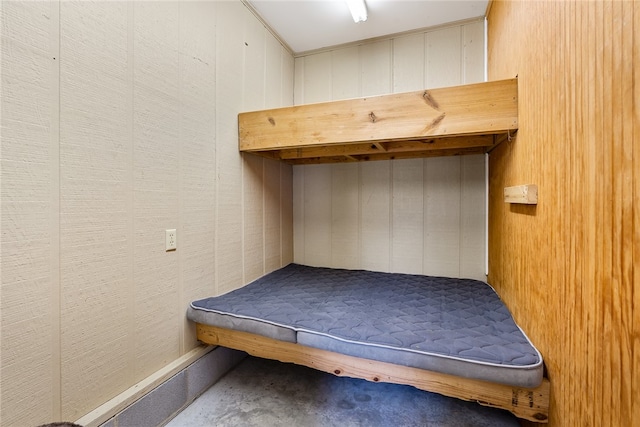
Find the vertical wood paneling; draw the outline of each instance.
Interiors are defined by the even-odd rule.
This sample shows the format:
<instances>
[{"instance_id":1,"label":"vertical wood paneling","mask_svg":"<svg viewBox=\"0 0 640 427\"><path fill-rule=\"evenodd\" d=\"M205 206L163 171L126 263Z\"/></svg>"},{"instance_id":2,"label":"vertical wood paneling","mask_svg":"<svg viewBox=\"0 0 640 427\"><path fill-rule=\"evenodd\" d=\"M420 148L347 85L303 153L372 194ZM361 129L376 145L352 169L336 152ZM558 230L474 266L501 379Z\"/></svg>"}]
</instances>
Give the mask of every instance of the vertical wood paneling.
<instances>
[{"instance_id":1,"label":"vertical wood paneling","mask_svg":"<svg viewBox=\"0 0 640 427\"><path fill-rule=\"evenodd\" d=\"M519 75L520 118L521 126L515 141L501 146L490 155L490 278L545 358L553 395L550 425L631 425L637 422L638 346L637 297L639 284L636 273L638 232L637 157L638 96L637 92L638 44L636 3L611 1L593 2L568 1L564 2L494 2L489 18L489 79ZM520 182L536 182L541 198L536 208L503 207L502 188Z\"/></svg>"},{"instance_id":2,"label":"vertical wood paneling","mask_svg":"<svg viewBox=\"0 0 640 427\"><path fill-rule=\"evenodd\" d=\"M483 157L479 156L473 161L465 161L463 157L440 158L334 165L296 166L294 184L295 261L299 263L389 271L398 271L426 274L440 274L446 271L452 274L485 279L486 240L485 235L485 169ZM465 78L481 80L484 75L484 25L482 19L468 23L308 55L296 59L296 103L325 101L424 88L430 78L434 85L461 84ZM309 232L314 238L313 244L308 241ZM315 231L315 224L322 228Z\"/></svg>"},{"instance_id":3,"label":"vertical wood paneling","mask_svg":"<svg viewBox=\"0 0 640 427\"><path fill-rule=\"evenodd\" d=\"M247 107L290 105L293 98L293 58L239 1L225 2L2 2L2 87L2 135L0 158L2 243L0 247L1 295L0 425L7 427L33 425L80 417L178 358L196 344L194 332L184 313L189 300L235 289L243 284L243 264L248 266L248 277L292 260L292 167L256 158L243 161L237 150L237 113ZM164 229L178 229L178 250L164 251Z\"/></svg>"},{"instance_id":4,"label":"vertical wood paneling","mask_svg":"<svg viewBox=\"0 0 640 427\"><path fill-rule=\"evenodd\" d=\"M637 260L640 253L640 210L637 206L637 202L640 198L640 130L637 125L640 121L640 106L638 102L640 98L640 68L637 64L640 59L640 28L638 22L640 22L640 8L635 5L633 9L627 4L624 12L626 16L632 17L633 21L631 36L625 38L632 46L631 58L627 58L633 66L633 103L631 121L634 125L629 130L627 124L625 135L631 135L633 160L634 160L633 175L633 198L636 202L633 211L633 228L632 233L633 237L632 282L634 286L632 290L632 315L631 319L632 331L632 353L633 353L631 374L633 379L631 384L632 408L631 420L640 420L640 294L637 283L640 283L640 270L637 266Z\"/></svg>"}]
</instances>

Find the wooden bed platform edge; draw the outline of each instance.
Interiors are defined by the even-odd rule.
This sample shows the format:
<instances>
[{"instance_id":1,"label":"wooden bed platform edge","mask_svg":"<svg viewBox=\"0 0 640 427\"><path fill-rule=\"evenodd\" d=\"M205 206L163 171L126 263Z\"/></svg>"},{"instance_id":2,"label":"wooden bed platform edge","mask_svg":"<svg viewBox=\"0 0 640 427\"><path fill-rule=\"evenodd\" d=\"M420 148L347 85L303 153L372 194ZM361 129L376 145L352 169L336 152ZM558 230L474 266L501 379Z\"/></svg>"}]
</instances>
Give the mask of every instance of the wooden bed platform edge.
<instances>
[{"instance_id":1,"label":"wooden bed platform edge","mask_svg":"<svg viewBox=\"0 0 640 427\"><path fill-rule=\"evenodd\" d=\"M550 387L549 379L544 378L542 384L536 388L531 389L454 376L427 370L360 358L273 339L250 333L237 331L196 323L197 337L201 342L244 351L253 356L301 365L336 375L362 379L374 382L383 382L410 385L419 389L469 401L473 401L483 405L507 410L520 418L540 423L548 422Z\"/></svg>"}]
</instances>

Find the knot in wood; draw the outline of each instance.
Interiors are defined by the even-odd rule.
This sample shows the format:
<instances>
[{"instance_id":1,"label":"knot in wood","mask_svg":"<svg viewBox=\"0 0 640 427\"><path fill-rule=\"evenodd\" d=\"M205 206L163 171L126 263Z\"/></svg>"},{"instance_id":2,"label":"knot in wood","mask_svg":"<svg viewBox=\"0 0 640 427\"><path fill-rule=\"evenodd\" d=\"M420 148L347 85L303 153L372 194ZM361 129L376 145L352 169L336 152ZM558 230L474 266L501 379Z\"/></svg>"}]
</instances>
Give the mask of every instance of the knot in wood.
<instances>
[{"instance_id":1,"label":"knot in wood","mask_svg":"<svg viewBox=\"0 0 640 427\"><path fill-rule=\"evenodd\" d=\"M425 90L422 96L426 103L436 110L440 111L439 110L439 105L429 92Z\"/></svg>"},{"instance_id":2,"label":"knot in wood","mask_svg":"<svg viewBox=\"0 0 640 427\"><path fill-rule=\"evenodd\" d=\"M369 117L372 123L375 123L377 118L373 112L370 112Z\"/></svg>"},{"instance_id":3,"label":"knot in wood","mask_svg":"<svg viewBox=\"0 0 640 427\"><path fill-rule=\"evenodd\" d=\"M271 125L275 126L275 120L271 117L269 117L268 120Z\"/></svg>"}]
</instances>

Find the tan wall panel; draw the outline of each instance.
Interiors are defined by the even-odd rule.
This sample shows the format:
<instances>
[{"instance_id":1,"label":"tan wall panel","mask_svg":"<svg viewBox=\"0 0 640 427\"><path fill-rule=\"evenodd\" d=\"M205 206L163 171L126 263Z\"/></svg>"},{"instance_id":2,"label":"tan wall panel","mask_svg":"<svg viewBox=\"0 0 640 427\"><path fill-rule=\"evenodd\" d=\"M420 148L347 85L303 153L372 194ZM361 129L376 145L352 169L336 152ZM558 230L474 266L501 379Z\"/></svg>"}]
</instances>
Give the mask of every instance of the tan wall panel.
<instances>
[{"instance_id":1,"label":"tan wall panel","mask_svg":"<svg viewBox=\"0 0 640 427\"><path fill-rule=\"evenodd\" d=\"M331 264L331 242L332 234L331 230L332 196L331 192L332 188L331 169L321 165L313 165L313 167L301 168L297 166L293 169L302 169L304 174L303 183L304 198L301 200L303 204L304 220L301 228L294 229L294 234L302 232L304 236L303 259L297 262L314 266L326 266ZM294 186L294 190L299 187Z\"/></svg>"},{"instance_id":2,"label":"tan wall panel","mask_svg":"<svg viewBox=\"0 0 640 427\"><path fill-rule=\"evenodd\" d=\"M340 268L359 268L359 244L360 240L358 223L360 202L358 188L360 184L358 177L358 169L344 164L336 164L331 166L331 194L333 195L331 205L331 265Z\"/></svg>"},{"instance_id":3,"label":"tan wall panel","mask_svg":"<svg viewBox=\"0 0 640 427\"><path fill-rule=\"evenodd\" d=\"M361 252L361 268L372 270L391 271L391 225L391 170L392 162L372 162L360 164L361 200L360 218Z\"/></svg>"},{"instance_id":4,"label":"tan wall panel","mask_svg":"<svg viewBox=\"0 0 640 427\"><path fill-rule=\"evenodd\" d=\"M457 85L464 81L462 78L463 61L461 36L462 28L458 26L445 28L432 32L426 34L426 51L425 56L427 60L426 87L441 87Z\"/></svg>"},{"instance_id":5,"label":"tan wall panel","mask_svg":"<svg viewBox=\"0 0 640 427\"><path fill-rule=\"evenodd\" d=\"M1 180L2 238L0 265L2 271L0 328L1 332L0 426L29 426L62 419L76 419L177 359L196 345L194 328L184 317L190 300L229 291L244 284L243 280L280 266L292 260L292 167L237 153L237 113L248 107L291 105L293 97L293 58L240 1L221 2L2 2L2 103ZM178 251L164 251L165 229L177 228Z\"/></svg>"},{"instance_id":6,"label":"tan wall panel","mask_svg":"<svg viewBox=\"0 0 640 427\"><path fill-rule=\"evenodd\" d=\"M2 2L0 17L2 83L0 87L0 100L2 135L0 143L0 222L1 235L0 258L0 382L0 425L24 425L41 423L59 414L60 408L52 404L52 398L58 397L59 355L41 349L59 349L59 284L55 270L59 264L58 229L50 226L57 221L58 199L58 100L56 96L59 86L57 63L51 58L60 56L56 46L50 46L50 32L60 24L58 10L45 2L22 3L18 2Z\"/></svg>"},{"instance_id":7,"label":"tan wall panel","mask_svg":"<svg viewBox=\"0 0 640 427\"><path fill-rule=\"evenodd\" d=\"M305 188L305 176L306 168L295 166L292 169L292 181L293 179L292 194L293 236L293 258L296 263L305 264L305 254L306 242L304 230L305 206L304 200Z\"/></svg>"},{"instance_id":8,"label":"tan wall panel","mask_svg":"<svg viewBox=\"0 0 640 427\"><path fill-rule=\"evenodd\" d=\"M139 381L180 356L180 329L171 326L181 321L179 265L182 252L164 252L164 229L178 228L177 242L181 241L182 231L179 226L180 210L180 170L179 165L181 152L180 123L180 54L177 35L179 31L179 5L173 2L162 3L136 2L133 11L133 81L133 230L135 238L133 251L135 316L134 321L135 340L134 347L134 380ZM148 330L152 322L160 327Z\"/></svg>"},{"instance_id":9,"label":"tan wall panel","mask_svg":"<svg viewBox=\"0 0 640 427\"><path fill-rule=\"evenodd\" d=\"M264 198L263 180L264 172L263 159L257 156L251 155L244 155L243 160L243 236L244 273L243 282L247 283L252 281L264 274L264 243L263 238Z\"/></svg>"},{"instance_id":10,"label":"tan wall panel","mask_svg":"<svg viewBox=\"0 0 640 427\"><path fill-rule=\"evenodd\" d=\"M243 6L233 2L219 2L217 6L216 25L216 150L216 188L217 204L215 213L216 229L216 244L215 248L216 264L216 284L217 293L225 293L243 284L243 260L242 237L243 218L242 209L242 160L237 148L237 122L237 111L243 111L243 100L242 96L244 73L238 71L244 68L244 56L241 52L244 47L244 22L247 17L247 12Z\"/></svg>"},{"instance_id":11,"label":"tan wall panel","mask_svg":"<svg viewBox=\"0 0 640 427\"><path fill-rule=\"evenodd\" d=\"M459 249L460 267L460 276L480 278L478 271L486 271L487 259L486 255L487 249L487 202L486 193L487 183L485 166L487 158L483 155L461 157L460 197L461 211L465 214L460 217L460 245Z\"/></svg>"},{"instance_id":12,"label":"tan wall panel","mask_svg":"<svg viewBox=\"0 0 640 427\"><path fill-rule=\"evenodd\" d=\"M243 191L242 195L243 211L243 283L250 282L264 274L264 243L263 238L264 200L263 181L264 171L263 158L249 155L243 155ZM245 44L244 63L246 67L243 78L243 110L248 111L264 108L266 86L264 76L266 72L266 62L265 57L266 51L265 28L257 21L245 21L245 27L243 38Z\"/></svg>"},{"instance_id":13,"label":"tan wall panel","mask_svg":"<svg viewBox=\"0 0 640 427\"><path fill-rule=\"evenodd\" d=\"M455 276L485 278L486 241L485 230L485 164L482 156L474 156L476 160L468 161L460 157L385 161L356 164L300 166L294 167L296 178L305 184L294 184L294 229L296 262L317 265L430 274L446 271ZM484 20L471 22L359 45L353 45L296 58L295 104L335 100L377 94L418 90L430 85L448 85L478 82L484 79ZM438 209L446 211L446 215L429 215ZM442 170L441 174L428 175L427 170ZM462 197L468 198L468 202L461 203ZM436 193L444 195L434 199Z\"/></svg>"},{"instance_id":14,"label":"tan wall panel","mask_svg":"<svg viewBox=\"0 0 640 427\"><path fill-rule=\"evenodd\" d=\"M544 356L552 388L550 425L632 425L638 421L638 328L637 299L638 209L638 113L638 5L634 2L603 1L597 2L568 1L564 2L494 2L489 16L489 79L519 76L519 132L513 142L501 145L490 155L490 280ZM503 187L529 183L539 185L538 206L505 205L502 199Z\"/></svg>"},{"instance_id":15,"label":"tan wall panel","mask_svg":"<svg viewBox=\"0 0 640 427\"><path fill-rule=\"evenodd\" d=\"M280 162L275 160L264 160L264 247L265 245L264 254L264 266L265 272L269 272L279 268L282 264L281 233L281 219L282 215L281 200L281 174Z\"/></svg>"},{"instance_id":16,"label":"tan wall panel","mask_svg":"<svg viewBox=\"0 0 640 427\"><path fill-rule=\"evenodd\" d=\"M393 90L394 93L414 91L420 90L425 88L425 72L428 68L425 64L425 38L428 36L422 33L418 33L396 38L393 42L393 73L394 77L393 81L394 85Z\"/></svg>"},{"instance_id":17,"label":"tan wall panel","mask_svg":"<svg viewBox=\"0 0 640 427\"><path fill-rule=\"evenodd\" d=\"M360 76L360 94L357 96L367 96L391 93L393 85L392 64L393 57L392 40L384 40L365 44L359 47L359 61L361 65Z\"/></svg>"},{"instance_id":18,"label":"tan wall panel","mask_svg":"<svg viewBox=\"0 0 640 427\"><path fill-rule=\"evenodd\" d=\"M424 268L434 275L456 277L460 275L460 241L462 233L461 226L461 164L460 159L453 157L449 157L441 159L427 159L424 163L424 197L425 209L423 215L425 248L424 253ZM481 178L480 183L485 179Z\"/></svg>"},{"instance_id":19,"label":"tan wall panel","mask_svg":"<svg viewBox=\"0 0 640 427\"><path fill-rule=\"evenodd\" d=\"M280 167L281 186L280 193L282 202L281 207L281 235L280 237L281 241L280 245L281 249L281 261L284 266L294 261L294 238L293 231L294 227L293 198L293 170L292 166L281 162Z\"/></svg>"},{"instance_id":20,"label":"tan wall panel","mask_svg":"<svg viewBox=\"0 0 640 427\"><path fill-rule=\"evenodd\" d=\"M392 168L392 187L393 195L392 199L391 230L392 241L391 246L391 271L418 274L423 272L424 234L424 172L424 159L412 159L408 160L394 161Z\"/></svg>"},{"instance_id":21,"label":"tan wall panel","mask_svg":"<svg viewBox=\"0 0 640 427\"><path fill-rule=\"evenodd\" d=\"M214 214L218 195L214 190L216 181L216 127L215 123L216 113L216 28L210 22L216 15L216 5L210 2L203 4L188 2L180 6L180 51L184 53L180 59L180 137L182 144L180 155L180 217L179 221L180 235L181 263L180 274L181 288L180 308L187 306L191 301L215 294L215 249L216 235ZM197 344L192 323L183 318L183 329L181 335L181 354Z\"/></svg>"},{"instance_id":22,"label":"tan wall panel","mask_svg":"<svg viewBox=\"0 0 640 427\"><path fill-rule=\"evenodd\" d=\"M335 50L331 52L331 67L332 99L345 99L358 97L360 92L360 73L361 67L358 53L359 47L356 46L348 48Z\"/></svg>"}]
</instances>

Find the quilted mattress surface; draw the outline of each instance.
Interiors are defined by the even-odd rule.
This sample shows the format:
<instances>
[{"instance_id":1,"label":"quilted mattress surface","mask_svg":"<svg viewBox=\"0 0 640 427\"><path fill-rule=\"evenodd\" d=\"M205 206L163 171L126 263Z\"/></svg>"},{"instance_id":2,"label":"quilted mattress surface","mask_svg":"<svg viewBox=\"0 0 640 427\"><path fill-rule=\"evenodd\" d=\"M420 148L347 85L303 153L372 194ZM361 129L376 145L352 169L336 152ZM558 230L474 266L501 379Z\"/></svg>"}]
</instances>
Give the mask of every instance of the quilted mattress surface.
<instances>
[{"instance_id":1,"label":"quilted mattress surface","mask_svg":"<svg viewBox=\"0 0 640 427\"><path fill-rule=\"evenodd\" d=\"M188 317L196 322L255 333L273 338L360 357L400 364L462 376L527 387L536 387L542 380L542 357L514 321L508 310L490 285L476 280L366 271L322 268L291 264L251 283L244 287L221 296L194 301L189 308Z\"/></svg>"}]
</instances>

